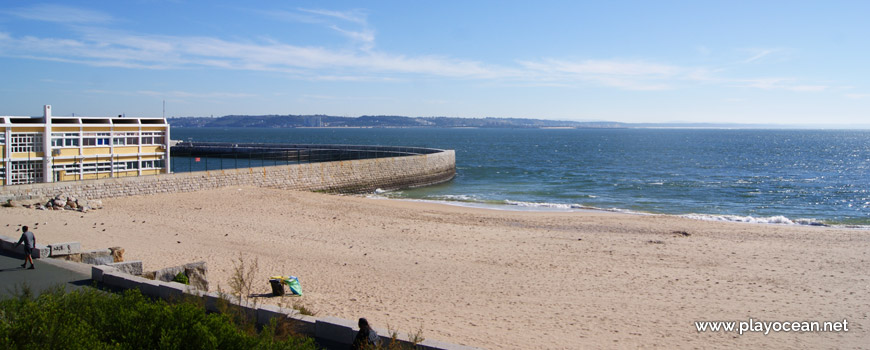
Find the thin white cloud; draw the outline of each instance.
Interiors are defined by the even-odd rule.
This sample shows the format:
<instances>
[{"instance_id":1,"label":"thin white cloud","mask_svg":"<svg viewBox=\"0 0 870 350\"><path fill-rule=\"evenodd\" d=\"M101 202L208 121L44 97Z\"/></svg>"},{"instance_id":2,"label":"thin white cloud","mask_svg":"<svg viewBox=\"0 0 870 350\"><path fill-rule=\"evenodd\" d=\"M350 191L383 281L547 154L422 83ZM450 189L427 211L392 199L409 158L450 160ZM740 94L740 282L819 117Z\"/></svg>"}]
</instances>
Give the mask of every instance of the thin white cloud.
<instances>
[{"instance_id":1,"label":"thin white cloud","mask_svg":"<svg viewBox=\"0 0 870 350\"><path fill-rule=\"evenodd\" d=\"M359 31L352 31L343 29L337 26L332 25L330 28L351 39L362 44L361 45L363 50L369 50L374 47L375 38L374 31L369 29L365 28Z\"/></svg>"},{"instance_id":2,"label":"thin white cloud","mask_svg":"<svg viewBox=\"0 0 870 350\"><path fill-rule=\"evenodd\" d=\"M49 22L73 24L101 24L113 22L114 18L110 15L103 12L96 11L61 5L53 4L40 4L32 6L0 11L23 19Z\"/></svg>"},{"instance_id":3,"label":"thin white cloud","mask_svg":"<svg viewBox=\"0 0 870 350\"><path fill-rule=\"evenodd\" d=\"M673 82L685 78L685 74L690 70L676 66L636 61L599 60L571 61L548 59L536 61L520 61L520 65L528 70L527 75L535 79L554 81L591 81L607 86L630 90L664 90L673 88Z\"/></svg>"},{"instance_id":4,"label":"thin white cloud","mask_svg":"<svg viewBox=\"0 0 870 350\"><path fill-rule=\"evenodd\" d=\"M291 45L278 42L240 42L207 37L160 36L135 35L105 30L85 31L80 39L59 39L28 36L15 38L7 33L0 33L0 55L102 66L121 67L137 69L175 69L197 67L282 72L300 78L316 80L370 81L375 80L387 81L423 75L427 76L531 83L552 86L571 86L577 83L595 84L629 90L662 90L678 88L689 83L715 84L771 90L775 89L810 92L827 90L829 86L800 83L792 78L766 78L740 79L719 77L721 70L679 66L642 61L592 60L573 61L553 59L544 59L533 61L519 61L517 67L503 66L439 56L406 56L374 51L353 51Z\"/></svg>"},{"instance_id":5,"label":"thin white cloud","mask_svg":"<svg viewBox=\"0 0 870 350\"><path fill-rule=\"evenodd\" d=\"M317 15L334 18L338 19L363 25L367 25L367 16L364 12L359 10L347 11L335 11L319 9L308 9L300 8L297 10L304 12Z\"/></svg>"},{"instance_id":6,"label":"thin white cloud","mask_svg":"<svg viewBox=\"0 0 870 350\"><path fill-rule=\"evenodd\" d=\"M820 85L800 84L793 79L779 78L762 78L758 79L733 80L738 83L738 86L755 88L769 90L785 90L799 92L817 92L829 89L831 87L824 85Z\"/></svg>"},{"instance_id":7,"label":"thin white cloud","mask_svg":"<svg viewBox=\"0 0 870 350\"><path fill-rule=\"evenodd\" d=\"M725 68L691 67L639 60L572 60L549 58L518 61L512 65L501 65L444 56L410 56L373 50L376 39L364 11L336 11L316 9L297 9L296 11L272 12L273 18L319 24L348 38L358 45L343 49L294 45L272 40L231 40L213 37L135 34L106 28L79 26L68 32L69 38L21 36L0 32L0 56L74 63L103 67L120 67L134 69L170 69L203 68L261 71L284 73L293 78L326 81L391 81L434 77L495 82L504 86L563 86L594 85L626 90L666 90L701 84L810 92L827 90L829 86L804 83L792 78L728 78ZM71 24L105 24L115 20L110 16L99 12L57 5L39 5L26 8L4 11L22 18ZM752 55L742 63L757 62L783 49L751 49ZM41 18L38 13L52 14L51 19ZM701 54L709 51L706 47L700 47Z\"/></svg>"},{"instance_id":8,"label":"thin white cloud","mask_svg":"<svg viewBox=\"0 0 870 350\"><path fill-rule=\"evenodd\" d=\"M160 97L177 98L207 98L212 99L217 98L222 99L227 98L231 99L244 98L252 98L258 96L254 94L244 93L218 92L210 92L204 93L181 91L173 90L175 91L159 91L142 90L134 92L140 95Z\"/></svg>"},{"instance_id":9,"label":"thin white cloud","mask_svg":"<svg viewBox=\"0 0 870 350\"><path fill-rule=\"evenodd\" d=\"M848 93L850 94L846 94L845 96L852 99L870 99L870 93Z\"/></svg>"},{"instance_id":10,"label":"thin white cloud","mask_svg":"<svg viewBox=\"0 0 870 350\"><path fill-rule=\"evenodd\" d=\"M743 60L742 63L750 63L758 61L764 58L774 54L784 52L785 50L781 48L767 48L763 49L744 49L743 51L750 52L751 56Z\"/></svg>"}]
</instances>

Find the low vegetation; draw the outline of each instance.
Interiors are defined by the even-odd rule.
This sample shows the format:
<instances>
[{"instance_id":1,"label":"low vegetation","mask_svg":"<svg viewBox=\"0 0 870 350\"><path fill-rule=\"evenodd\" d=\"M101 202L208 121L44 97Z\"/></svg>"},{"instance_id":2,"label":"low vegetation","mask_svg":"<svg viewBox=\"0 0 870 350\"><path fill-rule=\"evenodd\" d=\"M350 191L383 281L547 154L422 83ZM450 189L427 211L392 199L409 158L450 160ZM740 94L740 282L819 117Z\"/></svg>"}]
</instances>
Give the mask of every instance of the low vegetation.
<instances>
[{"instance_id":1,"label":"low vegetation","mask_svg":"<svg viewBox=\"0 0 870 350\"><path fill-rule=\"evenodd\" d=\"M0 344L9 349L224 349L317 349L313 339L293 335L287 326L278 324L275 320L258 331L252 327L239 324L232 316L222 313L208 313L199 305L190 302L170 303L148 299L135 289L115 294L88 288L67 292L60 288L45 292L36 297L26 288L22 288L12 297L0 301Z\"/></svg>"}]
</instances>

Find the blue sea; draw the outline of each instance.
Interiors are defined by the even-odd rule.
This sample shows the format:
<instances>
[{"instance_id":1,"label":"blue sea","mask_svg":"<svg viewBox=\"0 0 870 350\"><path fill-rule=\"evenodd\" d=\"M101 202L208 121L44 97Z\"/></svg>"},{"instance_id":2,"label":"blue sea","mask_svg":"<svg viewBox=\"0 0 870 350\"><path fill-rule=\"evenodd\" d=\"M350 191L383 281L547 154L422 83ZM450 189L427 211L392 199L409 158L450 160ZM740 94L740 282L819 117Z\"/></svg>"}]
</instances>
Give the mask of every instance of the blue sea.
<instances>
[{"instance_id":1,"label":"blue sea","mask_svg":"<svg viewBox=\"0 0 870 350\"><path fill-rule=\"evenodd\" d=\"M449 202L462 205L495 207L506 209L583 210L589 209L677 215L700 219L782 224L817 225L821 224L860 228L870 228L870 130L740 130L716 129L344 129L172 128L172 138L176 140L239 142L387 145L417 146L456 150L457 177L449 183L424 188L384 193L379 195L395 198Z\"/></svg>"}]
</instances>

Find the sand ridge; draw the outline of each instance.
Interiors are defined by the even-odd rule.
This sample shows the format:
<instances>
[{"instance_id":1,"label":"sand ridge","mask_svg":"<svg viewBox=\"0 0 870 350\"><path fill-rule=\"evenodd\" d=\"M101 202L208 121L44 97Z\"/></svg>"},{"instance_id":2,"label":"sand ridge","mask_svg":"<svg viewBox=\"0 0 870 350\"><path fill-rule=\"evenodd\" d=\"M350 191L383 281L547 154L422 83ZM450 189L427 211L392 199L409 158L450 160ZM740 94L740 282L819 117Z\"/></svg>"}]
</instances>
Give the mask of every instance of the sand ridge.
<instances>
[{"instance_id":1,"label":"sand ridge","mask_svg":"<svg viewBox=\"0 0 870 350\"><path fill-rule=\"evenodd\" d=\"M2 234L13 237L16 224L32 225L40 243L80 241L84 249L124 246L127 260L142 260L148 270L203 260L208 264L210 282L226 288L234 257L258 258L261 293L269 293L268 276L280 274L298 275L306 294L298 301L319 314L352 319L366 316L375 327L409 332L421 327L426 338L493 349L674 348L860 348L870 345L867 329L870 310L870 232L835 228L708 222L661 215L635 215L604 212L533 212L478 209L438 204L242 187L232 187L201 192L105 199L105 209L86 213L0 208ZM693 321L744 321L750 318L766 321L849 321L849 333L698 333Z\"/></svg>"}]
</instances>

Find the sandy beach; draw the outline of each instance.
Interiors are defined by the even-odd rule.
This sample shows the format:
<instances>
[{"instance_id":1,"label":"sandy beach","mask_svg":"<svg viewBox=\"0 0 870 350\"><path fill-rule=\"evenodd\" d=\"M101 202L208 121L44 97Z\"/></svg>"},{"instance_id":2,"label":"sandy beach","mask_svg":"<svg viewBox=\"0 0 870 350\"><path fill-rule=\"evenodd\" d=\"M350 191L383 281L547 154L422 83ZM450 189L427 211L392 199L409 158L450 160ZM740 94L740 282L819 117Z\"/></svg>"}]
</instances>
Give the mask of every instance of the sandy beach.
<instances>
[{"instance_id":1,"label":"sandy beach","mask_svg":"<svg viewBox=\"0 0 870 350\"><path fill-rule=\"evenodd\" d=\"M870 232L863 230L698 221L665 215L636 215L605 212L534 212L479 209L428 203L254 188L233 187L203 192L106 199L104 209L85 213L0 207L2 235L18 237L17 224L30 225L41 244L79 240L85 250L122 246L127 260L143 260L146 271L202 260L207 262L213 291L217 285L226 290L233 260L241 254L248 262L257 259L261 293L269 293L268 276L282 274L299 276L305 295L295 300L322 315L354 320L365 316L378 329L394 328L408 333L421 327L425 338L492 349L675 348L866 348L870 342ZM848 321L848 333L752 333L698 332L694 321L749 321Z\"/></svg>"}]
</instances>

